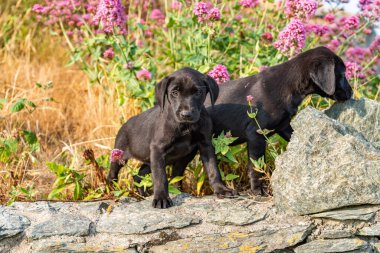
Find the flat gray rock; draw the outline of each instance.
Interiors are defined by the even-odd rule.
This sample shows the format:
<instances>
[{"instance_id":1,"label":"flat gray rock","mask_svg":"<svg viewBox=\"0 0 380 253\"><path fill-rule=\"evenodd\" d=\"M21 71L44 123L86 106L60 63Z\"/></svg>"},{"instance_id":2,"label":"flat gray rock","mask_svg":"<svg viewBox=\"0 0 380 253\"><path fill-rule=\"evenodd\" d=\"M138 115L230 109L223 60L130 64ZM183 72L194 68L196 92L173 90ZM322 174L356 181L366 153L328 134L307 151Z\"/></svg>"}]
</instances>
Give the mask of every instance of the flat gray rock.
<instances>
[{"instance_id":1,"label":"flat gray rock","mask_svg":"<svg viewBox=\"0 0 380 253\"><path fill-rule=\"evenodd\" d=\"M312 214L347 206L353 206L367 204L380 204L380 149L377 145L377 139L370 138L365 134L360 133L360 129L365 129L370 136L373 132L377 137L380 118L378 116L380 103L368 100L351 101L332 107L329 111L329 115L336 113L338 120L328 117L325 113L309 107L301 111L292 122L294 132L285 152L276 158L276 169L272 176L272 185L275 205L280 212L295 214ZM369 121L357 119L353 121L371 125L357 129L355 124L350 121L346 124L347 118L338 113L344 110L359 111L355 116L374 119ZM360 111L362 107L366 108L364 112ZM376 118L378 122L373 122Z\"/></svg>"},{"instance_id":2,"label":"flat gray rock","mask_svg":"<svg viewBox=\"0 0 380 253\"><path fill-rule=\"evenodd\" d=\"M360 220L367 221L373 218L376 214L376 213L380 208L380 206L358 206L354 207L348 207L336 210L318 213L310 215L311 217L318 218L327 218L339 220Z\"/></svg>"},{"instance_id":3,"label":"flat gray rock","mask_svg":"<svg viewBox=\"0 0 380 253\"><path fill-rule=\"evenodd\" d=\"M370 245L365 241L358 238L353 238L351 239L343 239L321 240L316 240L297 247L293 250L297 253L328 253L345 252L349 252L353 251L358 252L366 252L370 249Z\"/></svg>"},{"instance_id":4,"label":"flat gray rock","mask_svg":"<svg viewBox=\"0 0 380 253\"><path fill-rule=\"evenodd\" d=\"M334 239L347 238L352 237L354 233L351 230L347 229L324 229L323 231L322 229L320 236L319 234L319 238L326 239Z\"/></svg>"},{"instance_id":5,"label":"flat gray rock","mask_svg":"<svg viewBox=\"0 0 380 253\"><path fill-rule=\"evenodd\" d=\"M30 223L29 219L23 216L15 214L12 214L6 211L0 206L0 240L5 239L3 238L11 237L23 232L30 224Z\"/></svg>"},{"instance_id":6,"label":"flat gray rock","mask_svg":"<svg viewBox=\"0 0 380 253\"><path fill-rule=\"evenodd\" d=\"M199 217L190 216L174 212L179 207L173 207L169 209L160 210L150 207L146 210L142 211L141 209L133 207L123 206L123 208L117 207L109 214L102 214L97 224L96 232L101 233L105 233L122 234L126 235L131 234L140 234L147 233L167 228L182 228L190 225L199 223L200 221ZM150 203L150 201L146 201Z\"/></svg>"},{"instance_id":7,"label":"flat gray rock","mask_svg":"<svg viewBox=\"0 0 380 253\"><path fill-rule=\"evenodd\" d=\"M366 236L380 236L380 223L376 223L370 226L364 227L359 230L358 229L357 235Z\"/></svg>"},{"instance_id":8,"label":"flat gray rock","mask_svg":"<svg viewBox=\"0 0 380 253\"><path fill-rule=\"evenodd\" d=\"M33 253L45 253L68 252L118 252L133 253L137 253L136 249L132 248L128 248L121 246L107 246L99 244L91 245L87 244L85 238L64 238L66 239L58 238L52 238L50 239L44 239L35 241L31 244L31 248Z\"/></svg>"},{"instance_id":9,"label":"flat gray rock","mask_svg":"<svg viewBox=\"0 0 380 253\"><path fill-rule=\"evenodd\" d=\"M250 209L246 207L237 205L231 205L229 202L224 205L219 205L213 208L213 210L206 216L205 221L211 223L218 225L235 225L239 226L251 224L259 221L265 218L267 214L267 210L257 209Z\"/></svg>"},{"instance_id":10,"label":"flat gray rock","mask_svg":"<svg viewBox=\"0 0 380 253\"><path fill-rule=\"evenodd\" d=\"M31 237L34 240L46 237L55 236L63 236L61 235L70 236L85 236L89 235L90 227L91 220L85 217L78 215L70 215L61 213L52 217L46 221L37 224L32 226Z\"/></svg>"},{"instance_id":11,"label":"flat gray rock","mask_svg":"<svg viewBox=\"0 0 380 253\"><path fill-rule=\"evenodd\" d=\"M150 252L158 253L185 252L257 252L271 252L275 250L281 250L295 245L304 240L311 231L313 225L304 223L291 225L285 225L281 224L276 225L264 224L256 228L255 232L249 233L237 232L233 232L225 234L215 234L177 240L169 242L164 245L155 246L151 248Z\"/></svg>"},{"instance_id":12,"label":"flat gray rock","mask_svg":"<svg viewBox=\"0 0 380 253\"><path fill-rule=\"evenodd\" d=\"M324 112L329 117L338 120L339 122L343 122L346 126L349 126L357 130L367 141L371 143L378 148L380 148L380 108L379 103L373 100L367 99L362 99L358 100L350 100L344 103L336 103L329 109Z\"/></svg>"}]
</instances>

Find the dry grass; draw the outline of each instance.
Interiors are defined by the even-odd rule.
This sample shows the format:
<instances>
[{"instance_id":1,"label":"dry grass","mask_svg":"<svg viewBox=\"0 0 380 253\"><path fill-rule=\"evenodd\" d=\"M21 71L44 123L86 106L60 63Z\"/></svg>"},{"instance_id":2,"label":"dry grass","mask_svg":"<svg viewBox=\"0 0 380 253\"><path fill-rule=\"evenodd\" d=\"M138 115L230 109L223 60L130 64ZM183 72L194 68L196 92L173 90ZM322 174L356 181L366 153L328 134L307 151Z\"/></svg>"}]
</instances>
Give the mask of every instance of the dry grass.
<instances>
[{"instance_id":1,"label":"dry grass","mask_svg":"<svg viewBox=\"0 0 380 253\"><path fill-rule=\"evenodd\" d=\"M68 56L65 48L58 42L46 44L43 54L34 53L35 49L34 45L30 44L26 54L15 55L4 49L0 57L0 98L6 98L7 102L0 112L0 127L5 135L16 135L22 128L36 133L41 145L41 150L37 156L37 162L33 164L27 159L22 163L15 167L5 164L0 170L0 195L4 196L8 194L12 185L20 185L24 187L32 185L38 190L37 198L44 198L49 192L54 181L53 174L48 171L45 162L52 161L67 163L72 157L63 155L63 150L70 152L74 155L81 154L86 147L94 150L96 156L108 153L108 149L112 148L114 138L121 122L133 115L138 113L138 109L132 105L121 107L114 101L115 95L111 85L107 93L98 84L90 84L85 74L80 70L72 66L66 67ZM10 113L10 106L20 98L25 98L35 103L37 107L35 111L30 113L25 110L18 113ZM79 168L85 161L79 156L74 165ZM36 83L44 85L53 84L50 88L37 88ZM46 38L49 43L53 38Z\"/></svg>"}]
</instances>

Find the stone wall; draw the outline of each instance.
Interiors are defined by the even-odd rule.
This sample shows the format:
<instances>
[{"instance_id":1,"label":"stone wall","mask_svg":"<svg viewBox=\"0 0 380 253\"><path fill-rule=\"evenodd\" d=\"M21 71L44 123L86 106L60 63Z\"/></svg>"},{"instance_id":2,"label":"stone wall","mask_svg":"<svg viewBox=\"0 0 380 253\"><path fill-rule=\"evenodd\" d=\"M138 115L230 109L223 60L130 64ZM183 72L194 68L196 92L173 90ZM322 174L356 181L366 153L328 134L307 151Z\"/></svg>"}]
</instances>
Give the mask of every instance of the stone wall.
<instances>
[{"instance_id":1,"label":"stone wall","mask_svg":"<svg viewBox=\"0 0 380 253\"><path fill-rule=\"evenodd\" d=\"M0 206L0 252L38 253L47 252L282 252L311 253L336 252L380 252L380 103L368 100L358 100L335 105L324 113L309 107L300 112L292 123L294 133L286 151L276 161L276 170L272 178L273 198L259 199L246 195L230 199L218 199L213 196L197 198L182 194L173 198L175 206L164 210L151 208L151 199L138 202L130 198L125 198L117 202L108 201L90 202L53 202L15 203L11 206Z\"/></svg>"},{"instance_id":2,"label":"stone wall","mask_svg":"<svg viewBox=\"0 0 380 253\"><path fill-rule=\"evenodd\" d=\"M299 253L326 252L377 252L380 248L380 218L380 205L345 208L306 216L294 216L279 214L270 199L258 200L246 195L231 199L219 199L213 196L197 198L184 194L174 197L175 206L164 210L152 209L150 199L139 202L126 198L119 202L104 201L83 203L73 202L43 202L26 203L16 202L12 207L0 207L0 252L17 252L21 253L32 252L40 253L45 252L295 252Z\"/></svg>"}]
</instances>

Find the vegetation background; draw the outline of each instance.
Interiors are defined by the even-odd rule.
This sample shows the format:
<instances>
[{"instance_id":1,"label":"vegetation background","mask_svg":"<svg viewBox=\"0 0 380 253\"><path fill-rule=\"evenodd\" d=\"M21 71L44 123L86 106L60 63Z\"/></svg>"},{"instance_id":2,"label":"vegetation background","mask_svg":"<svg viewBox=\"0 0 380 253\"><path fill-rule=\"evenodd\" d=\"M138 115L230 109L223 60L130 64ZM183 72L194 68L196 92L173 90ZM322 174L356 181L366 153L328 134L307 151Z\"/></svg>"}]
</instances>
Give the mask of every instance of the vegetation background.
<instances>
[{"instance_id":1,"label":"vegetation background","mask_svg":"<svg viewBox=\"0 0 380 253\"><path fill-rule=\"evenodd\" d=\"M109 167L110 153L117 130L130 117L152 106L154 102L154 86L161 78L182 67L189 66L212 76L222 85L224 81L255 74L265 68L285 61L299 52L321 45L329 47L344 59L347 67L346 74L355 92L355 98L366 97L380 101L379 76L379 62L380 40L375 31L380 14L380 0L359 0L357 13L347 13L342 8L348 0L303 0L299 1L241 0L226 1L150 0L141 1L99 0L3 0L0 5L0 202L10 204L16 200L58 199L63 200L87 200L103 198L116 198L128 195L138 196L132 176L136 173L140 163L131 161L123 171L118 185L112 190L105 185L104 179ZM226 133L213 139L217 155L221 160L220 169L227 184L241 191L249 188L246 170L245 146L229 147L234 138ZM182 181L181 191L199 195L211 193L201 163L196 158L187 169L185 178L173 178L170 182L170 192L178 193L175 183ZM264 180L268 180L274 168L274 158L286 148L286 142L277 135L269 139L266 160L255 161L255 167L264 173ZM299 109L307 105L322 109L331 105L333 101L310 95ZM141 186L152 187L149 175L142 182Z\"/></svg>"}]
</instances>

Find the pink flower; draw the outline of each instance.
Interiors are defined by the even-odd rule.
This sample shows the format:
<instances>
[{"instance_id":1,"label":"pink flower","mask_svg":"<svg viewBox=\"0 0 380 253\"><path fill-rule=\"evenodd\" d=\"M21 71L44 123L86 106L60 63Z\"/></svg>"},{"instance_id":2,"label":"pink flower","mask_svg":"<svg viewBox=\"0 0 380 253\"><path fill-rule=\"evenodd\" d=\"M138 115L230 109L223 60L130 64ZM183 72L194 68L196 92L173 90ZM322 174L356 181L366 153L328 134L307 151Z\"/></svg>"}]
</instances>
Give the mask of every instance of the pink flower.
<instances>
[{"instance_id":1,"label":"pink flower","mask_svg":"<svg viewBox=\"0 0 380 253\"><path fill-rule=\"evenodd\" d=\"M329 27L324 25L314 24L307 24L306 27L306 32L309 33L313 33L318 36L322 36L329 32Z\"/></svg>"},{"instance_id":2,"label":"pink flower","mask_svg":"<svg viewBox=\"0 0 380 253\"><path fill-rule=\"evenodd\" d=\"M279 34L277 40L277 41L272 45L283 53L289 53L289 51L293 51L296 53L300 52L300 51L305 45L306 37L305 33L306 33L304 24L303 24L301 20L297 19L293 19Z\"/></svg>"},{"instance_id":3,"label":"pink flower","mask_svg":"<svg viewBox=\"0 0 380 253\"><path fill-rule=\"evenodd\" d=\"M331 40L329 44L326 45L326 47L333 51L336 51L337 49L340 45L341 44L338 40L334 39L332 40Z\"/></svg>"},{"instance_id":4,"label":"pink flower","mask_svg":"<svg viewBox=\"0 0 380 253\"><path fill-rule=\"evenodd\" d=\"M109 59L113 59L114 57L114 52L112 47L108 48L105 52L104 50L103 56L104 58Z\"/></svg>"},{"instance_id":5,"label":"pink flower","mask_svg":"<svg viewBox=\"0 0 380 253\"><path fill-rule=\"evenodd\" d=\"M215 81L219 84L221 84L229 80L230 80L228 71L226 67L224 65L218 64L209 72L208 71L208 75L215 79Z\"/></svg>"},{"instance_id":6,"label":"pink flower","mask_svg":"<svg viewBox=\"0 0 380 253\"><path fill-rule=\"evenodd\" d=\"M268 42L272 42L273 40L273 36L271 32L266 32L262 34L261 37L263 39Z\"/></svg>"},{"instance_id":7,"label":"pink flower","mask_svg":"<svg viewBox=\"0 0 380 253\"><path fill-rule=\"evenodd\" d=\"M131 61L123 65L123 68L126 69L132 69L134 67L134 63Z\"/></svg>"},{"instance_id":8,"label":"pink flower","mask_svg":"<svg viewBox=\"0 0 380 253\"><path fill-rule=\"evenodd\" d=\"M367 28L365 28L364 27L363 32L368 35L372 33L372 30Z\"/></svg>"},{"instance_id":9,"label":"pink flower","mask_svg":"<svg viewBox=\"0 0 380 253\"><path fill-rule=\"evenodd\" d=\"M207 16L209 20L214 21L220 20L220 12L218 8L213 8L208 12L208 16Z\"/></svg>"},{"instance_id":10,"label":"pink flower","mask_svg":"<svg viewBox=\"0 0 380 253\"><path fill-rule=\"evenodd\" d=\"M121 34L126 34L126 21L127 17L125 13L124 8L120 0L100 0L94 20L102 23L103 29L105 33L112 33L114 30L114 28L118 28Z\"/></svg>"},{"instance_id":11,"label":"pink flower","mask_svg":"<svg viewBox=\"0 0 380 253\"><path fill-rule=\"evenodd\" d=\"M235 17L236 20L239 21L242 19L242 15L241 14L237 14Z\"/></svg>"},{"instance_id":12,"label":"pink flower","mask_svg":"<svg viewBox=\"0 0 380 253\"><path fill-rule=\"evenodd\" d=\"M174 0L172 3L171 8L174 10L180 10L182 7L182 3L176 0Z\"/></svg>"},{"instance_id":13,"label":"pink flower","mask_svg":"<svg viewBox=\"0 0 380 253\"><path fill-rule=\"evenodd\" d=\"M248 103L252 103L253 99L254 99L252 95L248 95L246 98L246 99Z\"/></svg>"},{"instance_id":14,"label":"pink flower","mask_svg":"<svg viewBox=\"0 0 380 253\"><path fill-rule=\"evenodd\" d=\"M162 10L157 9L153 9L150 15L151 20L152 19L159 20L163 20L165 19L165 15L160 11Z\"/></svg>"},{"instance_id":15,"label":"pink flower","mask_svg":"<svg viewBox=\"0 0 380 253\"><path fill-rule=\"evenodd\" d=\"M363 8L367 5L373 4L371 3L374 1L370 0L359 0L359 4L360 8Z\"/></svg>"},{"instance_id":16,"label":"pink flower","mask_svg":"<svg viewBox=\"0 0 380 253\"><path fill-rule=\"evenodd\" d=\"M360 13L361 15L362 16L371 20L372 20L376 21L380 19L380 0L373 0L366 4L361 6L361 8L362 12Z\"/></svg>"},{"instance_id":17,"label":"pink flower","mask_svg":"<svg viewBox=\"0 0 380 253\"><path fill-rule=\"evenodd\" d=\"M111 162L119 162L120 164L124 164L123 155L124 155L124 151L119 149L113 149L111 152L110 158Z\"/></svg>"},{"instance_id":18,"label":"pink flower","mask_svg":"<svg viewBox=\"0 0 380 253\"><path fill-rule=\"evenodd\" d=\"M242 6L248 8L252 7L256 7L259 3L259 0L240 0L239 3Z\"/></svg>"},{"instance_id":19,"label":"pink flower","mask_svg":"<svg viewBox=\"0 0 380 253\"><path fill-rule=\"evenodd\" d=\"M357 78L363 79L364 77L364 75L360 72L362 71L362 67L358 65L358 64L354 62L348 62L350 61L346 62L345 61L346 71L346 77L347 79L351 79L356 77Z\"/></svg>"},{"instance_id":20,"label":"pink flower","mask_svg":"<svg viewBox=\"0 0 380 253\"><path fill-rule=\"evenodd\" d=\"M316 1L312 0L286 0L285 13L288 17L296 17L300 19L308 19L314 16L318 7L318 3Z\"/></svg>"},{"instance_id":21,"label":"pink flower","mask_svg":"<svg viewBox=\"0 0 380 253\"><path fill-rule=\"evenodd\" d=\"M377 36L374 41L370 44L370 47L369 47L372 52L376 52L376 50L379 54L380 50L380 36Z\"/></svg>"},{"instance_id":22,"label":"pink flower","mask_svg":"<svg viewBox=\"0 0 380 253\"><path fill-rule=\"evenodd\" d=\"M197 16L198 20L198 22L202 23L206 21L213 21L220 20L220 13L219 9L215 8L213 8L213 5L209 3L201 2L197 2L194 7L193 13Z\"/></svg>"},{"instance_id":23,"label":"pink flower","mask_svg":"<svg viewBox=\"0 0 380 253\"><path fill-rule=\"evenodd\" d=\"M360 23L360 19L356 16L353 16L349 17L345 17L341 18L340 22L345 26L343 27L347 30L354 30L359 27Z\"/></svg>"},{"instance_id":24,"label":"pink flower","mask_svg":"<svg viewBox=\"0 0 380 253\"><path fill-rule=\"evenodd\" d=\"M44 9L45 10L43 6L39 4L35 4L32 9L34 12L39 13L44 13Z\"/></svg>"},{"instance_id":25,"label":"pink flower","mask_svg":"<svg viewBox=\"0 0 380 253\"><path fill-rule=\"evenodd\" d=\"M143 68L141 68L143 69L138 72L137 73L136 75L139 80L151 80L152 76L150 72L147 69Z\"/></svg>"},{"instance_id":26,"label":"pink flower","mask_svg":"<svg viewBox=\"0 0 380 253\"><path fill-rule=\"evenodd\" d=\"M259 71L261 72L269 68L268 66L264 65L263 65L259 67Z\"/></svg>"},{"instance_id":27,"label":"pink flower","mask_svg":"<svg viewBox=\"0 0 380 253\"><path fill-rule=\"evenodd\" d=\"M330 14L327 14L324 16L324 20L330 23L333 23L335 19L335 15L331 13L328 13Z\"/></svg>"}]
</instances>

